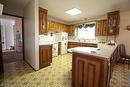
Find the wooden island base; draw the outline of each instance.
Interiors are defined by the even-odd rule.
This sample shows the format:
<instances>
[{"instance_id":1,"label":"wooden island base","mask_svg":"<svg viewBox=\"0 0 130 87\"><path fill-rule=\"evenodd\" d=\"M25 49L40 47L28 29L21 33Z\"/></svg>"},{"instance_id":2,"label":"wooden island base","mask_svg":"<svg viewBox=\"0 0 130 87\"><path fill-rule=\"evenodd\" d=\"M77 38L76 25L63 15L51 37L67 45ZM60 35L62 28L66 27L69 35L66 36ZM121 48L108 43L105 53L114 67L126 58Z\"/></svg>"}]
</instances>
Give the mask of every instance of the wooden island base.
<instances>
[{"instance_id":1,"label":"wooden island base","mask_svg":"<svg viewBox=\"0 0 130 87\"><path fill-rule=\"evenodd\" d=\"M116 54L114 53L116 52L111 50L111 54L110 52L107 54L110 54L110 59L109 56L107 55L108 57L106 57L102 55L96 55L96 52L95 54L90 52L90 54L88 51L88 53L84 51L84 53L81 52L82 47L79 52L77 51L73 51L72 56L73 56L72 65L72 87L109 87L110 83L111 73L113 65L113 61L111 65L111 59L114 59L112 55L114 54L112 53ZM97 51L97 54L102 53L102 52ZM113 50L115 50L114 48Z\"/></svg>"}]
</instances>

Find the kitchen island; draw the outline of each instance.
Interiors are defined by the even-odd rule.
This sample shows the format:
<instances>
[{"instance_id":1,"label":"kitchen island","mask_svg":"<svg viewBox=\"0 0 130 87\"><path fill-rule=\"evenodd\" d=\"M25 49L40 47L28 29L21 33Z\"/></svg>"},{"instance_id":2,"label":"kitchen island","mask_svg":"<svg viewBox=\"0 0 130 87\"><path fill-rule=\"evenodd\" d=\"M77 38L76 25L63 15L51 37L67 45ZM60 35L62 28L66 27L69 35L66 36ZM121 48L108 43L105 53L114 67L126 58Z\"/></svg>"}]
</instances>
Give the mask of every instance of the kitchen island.
<instances>
[{"instance_id":1,"label":"kitchen island","mask_svg":"<svg viewBox=\"0 0 130 87\"><path fill-rule=\"evenodd\" d=\"M112 75L112 73L113 67L116 61L117 50L117 46L107 46L100 48L84 47L79 47L73 48L71 49L73 58L72 63L72 87L109 87L110 83L110 79Z\"/></svg>"}]
</instances>

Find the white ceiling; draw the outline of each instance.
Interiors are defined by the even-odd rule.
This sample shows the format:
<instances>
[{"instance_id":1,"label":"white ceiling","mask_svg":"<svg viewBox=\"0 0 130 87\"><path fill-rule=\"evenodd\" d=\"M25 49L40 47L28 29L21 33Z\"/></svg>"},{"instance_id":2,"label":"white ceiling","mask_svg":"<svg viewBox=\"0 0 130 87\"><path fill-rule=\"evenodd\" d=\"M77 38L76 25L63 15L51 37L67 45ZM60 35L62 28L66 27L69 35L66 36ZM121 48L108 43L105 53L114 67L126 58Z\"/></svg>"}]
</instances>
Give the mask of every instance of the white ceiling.
<instances>
[{"instance_id":1,"label":"white ceiling","mask_svg":"<svg viewBox=\"0 0 130 87\"><path fill-rule=\"evenodd\" d=\"M108 12L118 10L124 11L125 10L129 10L130 8L130 0L39 0L39 4L41 8L42 7L48 10L48 15L53 17L64 21L70 23L77 21L78 21L86 19L94 18L95 17L104 15ZM64 12L69 9L74 8L74 7L80 9L82 12L83 13L75 16L73 16L69 15Z\"/></svg>"},{"instance_id":2,"label":"white ceiling","mask_svg":"<svg viewBox=\"0 0 130 87\"><path fill-rule=\"evenodd\" d=\"M104 15L108 12L118 10L124 11L125 10L130 10L130 0L39 0L39 3L40 7L46 8L48 11L48 15L53 18L55 18L63 21L67 23L73 23L79 21L88 19L98 17ZM27 5L30 0L0 0L0 3L4 3L5 7L6 6L8 5L18 9L22 9ZM75 7L76 8L77 8L82 11L82 14L81 14L74 16L69 15L65 13L65 11Z\"/></svg>"},{"instance_id":3,"label":"white ceiling","mask_svg":"<svg viewBox=\"0 0 130 87\"><path fill-rule=\"evenodd\" d=\"M19 9L23 9L28 3L30 0L0 0L0 3L4 4L4 6L8 6L8 5L15 8Z\"/></svg>"}]
</instances>

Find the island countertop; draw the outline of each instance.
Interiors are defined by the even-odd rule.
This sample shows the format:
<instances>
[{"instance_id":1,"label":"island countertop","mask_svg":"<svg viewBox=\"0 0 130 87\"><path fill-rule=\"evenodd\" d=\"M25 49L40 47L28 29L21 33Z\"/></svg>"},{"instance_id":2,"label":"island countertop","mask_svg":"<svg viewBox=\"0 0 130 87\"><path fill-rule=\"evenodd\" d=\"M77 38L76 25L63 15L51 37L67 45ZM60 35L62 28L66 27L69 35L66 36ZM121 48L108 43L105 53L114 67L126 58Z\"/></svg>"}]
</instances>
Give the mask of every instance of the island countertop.
<instances>
[{"instance_id":1,"label":"island countertop","mask_svg":"<svg viewBox=\"0 0 130 87\"><path fill-rule=\"evenodd\" d=\"M112 46L106 45L100 48L86 47L77 47L69 49L68 48L68 52L74 52L78 53L91 55L96 56L107 58L110 58L112 54L116 48L118 46Z\"/></svg>"}]
</instances>

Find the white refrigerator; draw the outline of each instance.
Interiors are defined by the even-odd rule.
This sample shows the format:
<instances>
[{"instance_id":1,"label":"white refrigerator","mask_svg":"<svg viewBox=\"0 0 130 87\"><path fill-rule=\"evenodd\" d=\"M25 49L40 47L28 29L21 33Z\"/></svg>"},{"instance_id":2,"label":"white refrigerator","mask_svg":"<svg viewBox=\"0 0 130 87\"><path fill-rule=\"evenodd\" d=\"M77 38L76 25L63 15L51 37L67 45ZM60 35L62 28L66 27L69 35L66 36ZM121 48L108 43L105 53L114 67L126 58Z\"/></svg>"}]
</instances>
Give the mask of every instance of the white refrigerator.
<instances>
[{"instance_id":1,"label":"white refrigerator","mask_svg":"<svg viewBox=\"0 0 130 87\"><path fill-rule=\"evenodd\" d=\"M68 33L64 32L59 32L61 33L56 33L55 39L56 41L62 43L59 45L61 49L60 48L61 53L60 51L61 55L64 54L68 53L67 52L68 38Z\"/></svg>"}]
</instances>

